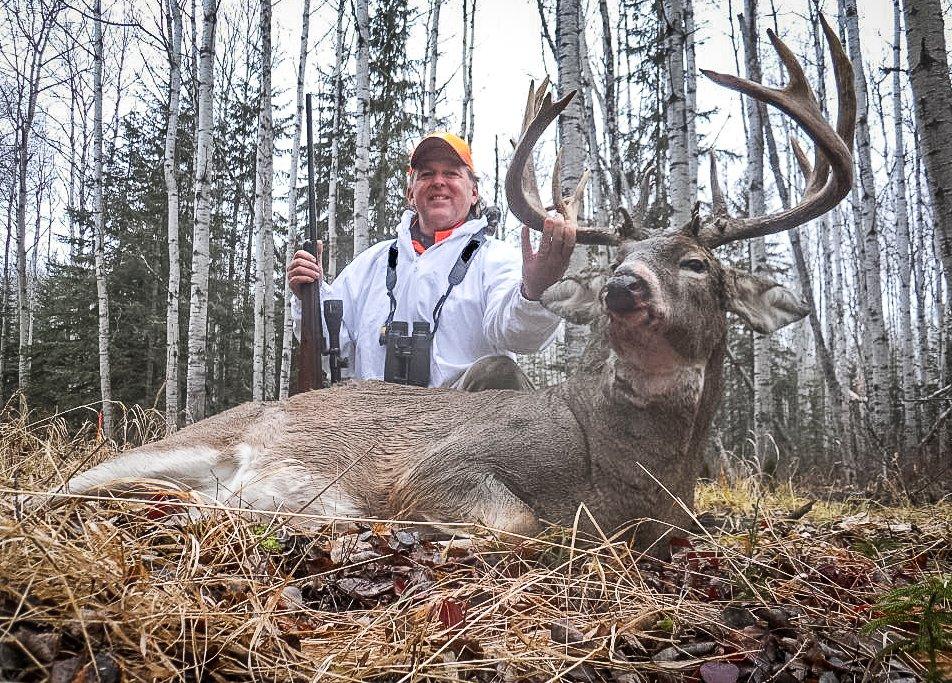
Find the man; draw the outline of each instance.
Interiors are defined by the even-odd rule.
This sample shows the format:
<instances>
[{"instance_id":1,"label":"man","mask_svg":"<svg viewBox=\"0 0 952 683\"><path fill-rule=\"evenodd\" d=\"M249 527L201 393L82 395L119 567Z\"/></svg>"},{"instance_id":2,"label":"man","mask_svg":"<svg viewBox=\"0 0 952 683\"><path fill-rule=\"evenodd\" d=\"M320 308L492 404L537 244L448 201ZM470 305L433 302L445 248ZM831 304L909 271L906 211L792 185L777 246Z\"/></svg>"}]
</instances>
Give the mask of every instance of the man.
<instances>
[{"instance_id":1,"label":"man","mask_svg":"<svg viewBox=\"0 0 952 683\"><path fill-rule=\"evenodd\" d=\"M392 240L369 247L340 272L331 286L322 285L321 299L342 299L344 312L341 339L342 356L349 360L349 375L360 379L383 378L387 347L380 343L382 326L390 321L427 322L433 331L428 386L454 386L467 390L491 388L527 388L530 384L512 359L513 354L537 352L553 341L560 319L539 304L542 293L564 275L575 243L575 225L566 223L562 217L547 218L538 252L532 251L527 228L523 227L521 260L517 249L490 236L476 248L462 281L449 291L448 277L467 245L485 230L488 220L482 216L472 155L466 142L452 133L434 133L423 138L411 156L408 192L409 207L398 226L396 243L396 282L391 297L386 285ZM297 251L287 272L294 297L291 315L299 321L301 309L299 298L301 285L323 279L319 243L317 260L307 251Z\"/></svg>"}]
</instances>

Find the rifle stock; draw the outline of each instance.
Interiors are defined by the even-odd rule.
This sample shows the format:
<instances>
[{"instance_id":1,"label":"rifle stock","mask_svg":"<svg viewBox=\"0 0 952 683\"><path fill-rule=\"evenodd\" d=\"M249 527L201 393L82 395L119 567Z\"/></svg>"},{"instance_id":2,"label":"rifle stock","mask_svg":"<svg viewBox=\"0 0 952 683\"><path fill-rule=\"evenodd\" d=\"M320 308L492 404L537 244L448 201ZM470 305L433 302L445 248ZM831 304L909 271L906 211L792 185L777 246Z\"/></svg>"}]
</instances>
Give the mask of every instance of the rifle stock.
<instances>
[{"instance_id":1,"label":"rifle stock","mask_svg":"<svg viewBox=\"0 0 952 683\"><path fill-rule=\"evenodd\" d=\"M302 313L298 365L298 391L305 391L323 388L325 383L321 359L325 346L323 335L322 313L320 297L320 280L301 287ZM311 94L306 95L306 122L308 185L308 216L307 237L304 248L317 258L316 202L314 176L312 113Z\"/></svg>"}]
</instances>

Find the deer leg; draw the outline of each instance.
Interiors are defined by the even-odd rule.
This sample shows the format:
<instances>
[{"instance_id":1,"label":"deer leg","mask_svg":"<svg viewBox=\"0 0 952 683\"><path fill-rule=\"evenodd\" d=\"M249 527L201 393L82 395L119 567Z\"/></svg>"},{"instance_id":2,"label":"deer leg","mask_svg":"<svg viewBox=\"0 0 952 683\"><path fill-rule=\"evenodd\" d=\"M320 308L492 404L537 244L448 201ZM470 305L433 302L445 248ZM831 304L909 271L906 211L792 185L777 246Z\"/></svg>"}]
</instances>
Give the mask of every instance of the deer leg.
<instances>
[{"instance_id":1,"label":"deer leg","mask_svg":"<svg viewBox=\"0 0 952 683\"><path fill-rule=\"evenodd\" d=\"M460 378L453 384L452 388L470 392L475 392L490 389L506 389L522 391L532 390L534 386L516 362L507 356L501 355L493 355L481 358L468 368Z\"/></svg>"},{"instance_id":2,"label":"deer leg","mask_svg":"<svg viewBox=\"0 0 952 683\"><path fill-rule=\"evenodd\" d=\"M516 535L535 536L543 528L532 509L512 492L506 485L494 476L488 475L476 490L474 504L470 515L472 519L492 529Z\"/></svg>"}]
</instances>

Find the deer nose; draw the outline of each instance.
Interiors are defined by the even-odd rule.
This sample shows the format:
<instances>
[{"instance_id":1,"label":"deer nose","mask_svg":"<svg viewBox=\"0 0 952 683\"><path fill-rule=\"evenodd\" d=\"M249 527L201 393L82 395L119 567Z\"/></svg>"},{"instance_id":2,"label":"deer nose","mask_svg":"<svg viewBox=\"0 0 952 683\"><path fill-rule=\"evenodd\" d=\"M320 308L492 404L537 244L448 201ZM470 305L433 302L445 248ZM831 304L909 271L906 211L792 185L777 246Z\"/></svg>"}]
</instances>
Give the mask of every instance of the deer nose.
<instances>
[{"instance_id":1,"label":"deer nose","mask_svg":"<svg viewBox=\"0 0 952 683\"><path fill-rule=\"evenodd\" d=\"M622 274L617 274L607 281L606 290L606 305L610 311L618 313L625 313L633 311L640 306L644 305L649 295L649 287L647 282L642 278L636 275Z\"/></svg>"}]
</instances>

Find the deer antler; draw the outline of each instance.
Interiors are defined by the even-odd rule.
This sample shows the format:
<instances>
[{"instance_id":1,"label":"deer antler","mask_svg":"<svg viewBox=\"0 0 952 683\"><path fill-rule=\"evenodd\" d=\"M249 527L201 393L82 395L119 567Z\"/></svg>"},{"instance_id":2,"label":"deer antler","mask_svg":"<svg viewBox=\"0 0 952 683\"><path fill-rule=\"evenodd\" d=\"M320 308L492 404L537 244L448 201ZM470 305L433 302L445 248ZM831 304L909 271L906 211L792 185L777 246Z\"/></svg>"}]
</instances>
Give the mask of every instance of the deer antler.
<instances>
[{"instance_id":1,"label":"deer antler","mask_svg":"<svg viewBox=\"0 0 952 683\"><path fill-rule=\"evenodd\" d=\"M773 234L799 226L825 213L839 203L849 192L853 182L852 149L856 112L856 102L852 67L836 34L821 14L820 19L829 46L837 86L838 106L836 131L823 116L815 96L798 61L790 49L768 28L767 33L791 80L784 89L770 88L749 80L701 69L702 73L718 84L777 107L793 119L815 143L815 162L812 168L799 144L794 141L794 150L807 181L802 199L795 207L770 215L737 219L729 215L718 182L712 154L712 192L714 199L714 216L699 230L698 239L711 248L733 241Z\"/></svg>"},{"instance_id":2,"label":"deer antler","mask_svg":"<svg viewBox=\"0 0 952 683\"><path fill-rule=\"evenodd\" d=\"M571 92L561 99L554 102L548 91L547 77L537 89L531 83L524 116L522 134L507 172L505 186L509 208L516 217L529 228L540 231L547 216L546 210L540 198L532 160L532 150L544 131L568 105L575 93ZM560 151L557 157L555 172L553 176L553 205L567 220L576 221L588 175L586 170L571 196L562 197L559 171ZM590 228L577 228L576 243L585 244L617 244L619 240L616 236L601 230Z\"/></svg>"}]
</instances>

